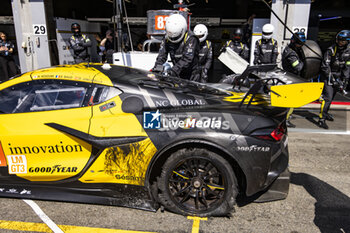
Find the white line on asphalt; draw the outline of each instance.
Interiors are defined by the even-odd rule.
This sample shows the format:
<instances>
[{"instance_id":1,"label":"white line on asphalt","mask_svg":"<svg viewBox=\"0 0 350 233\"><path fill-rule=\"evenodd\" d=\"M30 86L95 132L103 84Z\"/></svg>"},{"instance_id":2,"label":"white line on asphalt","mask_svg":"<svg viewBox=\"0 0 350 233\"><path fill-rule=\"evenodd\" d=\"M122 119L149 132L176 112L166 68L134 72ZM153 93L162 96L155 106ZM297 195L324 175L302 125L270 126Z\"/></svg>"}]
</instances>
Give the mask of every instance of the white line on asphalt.
<instances>
[{"instance_id":1,"label":"white line on asphalt","mask_svg":"<svg viewBox=\"0 0 350 233\"><path fill-rule=\"evenodd\" d=\"M291 132L295 132L310 133L327 134L333 134L346 135L350 135L350 131L333 130L321 130L315 129L299 128L288 128L288 131Z\"/></svg>"},{"instance_id":2,"label":"white line on asphalt","mask_svg":"<svg viewBox=\"0 0 350 233\"><path fill-rule=\"evenodd\" d=\"M26 199L23 199L23 201L27 203L34 211L45 224L55 233L64 233L52 220L48 217L34 201Z\"/></svg>"}]
</instances>

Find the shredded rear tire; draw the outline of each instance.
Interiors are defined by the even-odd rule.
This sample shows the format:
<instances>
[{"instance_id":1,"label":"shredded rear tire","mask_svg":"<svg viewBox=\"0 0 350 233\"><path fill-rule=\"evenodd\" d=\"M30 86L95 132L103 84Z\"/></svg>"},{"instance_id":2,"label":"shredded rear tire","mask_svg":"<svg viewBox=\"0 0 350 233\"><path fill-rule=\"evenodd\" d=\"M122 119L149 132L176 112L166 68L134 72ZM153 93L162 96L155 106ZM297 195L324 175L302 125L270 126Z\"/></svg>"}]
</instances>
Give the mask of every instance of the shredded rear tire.
<instances>
[{"instance_id":1,"label":"shredded rear tire","mask_svg":"<svg viewBox=\"0 0 350 233\"><path fill-rule=\"evenodd\" d=\"M225 159L219 155L206 149L192 148L186 148L177 151L170 156L164 165L160 176L157 183L159 191L158 198L161 203L167 210L184 215L191 215L203 217L208 216L226 216L232 211L234 206L236 197L238 193L236 177L231 167Z\"/></svg>"}]
</instances>

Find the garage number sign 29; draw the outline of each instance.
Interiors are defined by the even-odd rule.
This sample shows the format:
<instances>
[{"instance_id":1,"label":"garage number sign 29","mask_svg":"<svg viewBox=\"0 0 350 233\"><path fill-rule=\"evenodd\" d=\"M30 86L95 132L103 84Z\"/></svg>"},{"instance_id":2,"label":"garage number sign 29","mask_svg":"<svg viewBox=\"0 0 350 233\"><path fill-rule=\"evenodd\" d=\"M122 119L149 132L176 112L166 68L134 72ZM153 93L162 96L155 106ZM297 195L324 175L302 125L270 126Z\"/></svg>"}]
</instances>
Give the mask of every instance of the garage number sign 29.
<instances>
[{"instance_id":1,"label":"garage number sign 29","mask_svg":"<svg viewBox=\"0 0 350 233\"><path fill-rule=\"evenodd\" d=\"M155 29L158 30L165 30L165 25L166 21L169 16L170 15L156 15L155 18Z\"/></svg>"},{"instance_id":2,"label":"garage number sign 29","mask_svg":"<svg viewBox=\"0 0 350 233\"><path fill-rule=\"evenodd\" d=\"M33 33L36 35L45 35L47 34L46 25L44 24L33 24Z\"/></svg>"}]
</instances>

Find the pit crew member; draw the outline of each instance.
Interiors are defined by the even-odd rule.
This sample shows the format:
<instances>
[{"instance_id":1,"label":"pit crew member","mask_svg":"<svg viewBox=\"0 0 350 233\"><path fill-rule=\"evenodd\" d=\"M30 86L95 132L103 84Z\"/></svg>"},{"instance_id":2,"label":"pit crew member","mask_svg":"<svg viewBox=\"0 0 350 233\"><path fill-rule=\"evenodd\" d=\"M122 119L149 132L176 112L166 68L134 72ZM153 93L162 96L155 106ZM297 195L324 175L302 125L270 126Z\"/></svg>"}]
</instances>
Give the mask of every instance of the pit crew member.
<instances>
[{"instance_id":1,"label":"pit crew member","mask_svg":"<svg viewBox=\"0 0 350 233\"><path fill-rule=\"evenodd\" d=\"M329 47L324 54L323 59L321 66L321 77L324 82L324 87L322 95L324 101L322 101L319 117L318 125L323 128L328 129L328 125L326 124L326 120L332 121L335 119L328 112L332 101L337 91L345 93L345 89L349 81L350 63L350 50L348 46L350 37L350 30L341 30L336 36L336 43Z\"/></svg>"},{"instance_id":2,"label":"pit crew member","mask_svg":"<svg viewBox=\"0 0 350 233\"><path fill-rule=\"evenodd\" d=\"M303 61L303 57L301 49L306 40L305 33L303 32L296 32L292 37L290 42L287 47L286 46L282 54L282 65L283 69L289 72L293 73L297 75L300 75L304 65ZM295 125L291 122L290 123L290 118L293 111L293 107L292 109L291 107L287 115L287 122L286 120L287 127L293 127L294 129Z\"/></svg>"},{"instance_id":3,"label":"pit crew member","mask_svg":"<svg viewBox=\"0 0 350 233\"><path fill-rule=\"evenodd\" d=\"M276 62L278 54L278 45L276 40L272 38L274 29L274 26L271 24L265 24L262 29L262 38L257 41L256 42L254 53L254 65L269 64L276 64Z\"/></svg>"},{"instance_id":4,"label":"pit crew member","mask_svg":"<svg viewBox=\"0 0 350 233\"><path fill-rule=\"evenodd\" d=\"M212 64L213 54L211 41L210 41L206 39L208 35L208 31L207 27L203 24L199 24L195 26L193 31L195 35L199 38L199 43L200 41L199 48L200 46L199 54L198 71L200 75L200 82L206 83L208 80L208 71L210 68Z\"/></svg>"},{"instance_id":5,"label":"pit crew member","mask_svg":"<svg viewBox=\"0 0 350 233\"><path fill-rule=\"evenodd\" d=\"M243 35L243 30L240 28L236 28L233 33L233 40L231 40L227 41L220 51L223 52L229 47L230 48L244 59L249 62L249 47L242 41Z\"/></svg>"},{"instance_id":6,"label":"pit crew member","mask_svg":"<svg viewBox=\"0 0 350 233\"><path fill-rule=\"evenodd\" d=\"M168 72L169 75L191 80L198 81L200 80L200 76L198 72L199 48L199 39L191 32L187 30L187 24L186 20L182 15L178 14L174 14L169 16L166 22L165 28L166 34L160 46L159 53L156 60L154 68L151 70L156 72L160 70L158 67L163 65L167 60L168 55L169 53L173 64L172 68Z\"/></svg>"},{"instance_id":7,"label":"pit crew member","mask_svg":"<svg viewBox=\"0 0 350 233\"><path fill-rule=\"evenodd\" d=\"M74 57L75 63L89 62L90 57L88 52L88 48L92 45L91 41L87 35L81 33L81 29L79 24L74 22L71 26L71 30L73 34L70 39L70 45L74 52Z\"/></svg>"}]
</instances>

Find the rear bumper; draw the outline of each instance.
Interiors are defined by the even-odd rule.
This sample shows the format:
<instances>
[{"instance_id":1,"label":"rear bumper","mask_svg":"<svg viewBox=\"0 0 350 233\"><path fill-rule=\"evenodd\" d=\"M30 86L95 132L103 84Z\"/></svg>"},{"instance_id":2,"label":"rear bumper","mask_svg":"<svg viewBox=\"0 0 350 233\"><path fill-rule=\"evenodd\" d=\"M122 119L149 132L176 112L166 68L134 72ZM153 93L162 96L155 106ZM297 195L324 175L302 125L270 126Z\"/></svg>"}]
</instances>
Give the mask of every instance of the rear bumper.
<instances>
[{"instance_id":1,"label":"rear bumper","mask_svg":"<svg viewBox=\"0 0 350 233\"><path fill-rule=\"evenodd\" d=\"M259 202L257 203L264 202L273 201L285 199L287 196L289 191L290 177L290 173L288 168L286 168L277 178L267 189L264 193L254 200L254 202Z\"/></svg>"}]
</instances>

